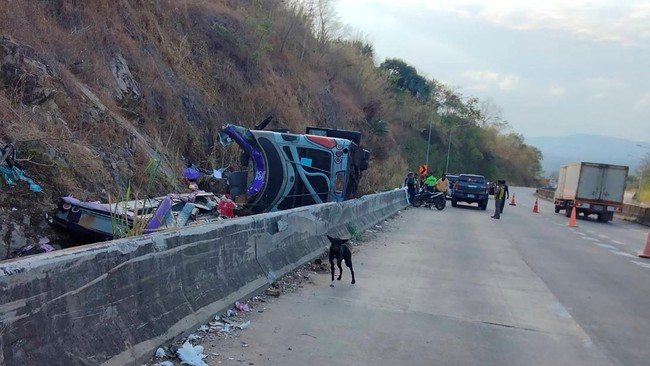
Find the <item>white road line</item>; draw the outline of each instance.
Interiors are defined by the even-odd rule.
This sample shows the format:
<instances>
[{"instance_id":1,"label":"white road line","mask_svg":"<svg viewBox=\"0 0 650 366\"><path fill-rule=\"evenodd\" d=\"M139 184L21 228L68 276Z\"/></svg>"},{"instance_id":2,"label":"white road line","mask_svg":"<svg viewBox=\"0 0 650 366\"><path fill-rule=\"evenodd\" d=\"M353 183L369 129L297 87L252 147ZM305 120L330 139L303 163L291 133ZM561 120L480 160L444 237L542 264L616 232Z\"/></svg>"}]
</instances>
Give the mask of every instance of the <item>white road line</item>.
<instances>
[{"instance_id":1,"label":"white road line","mask_svg":"<svg viewBox=\"0 0 650 366\"><path fill-rule=\"evenodd\" d=\"M575 233L579 235L585 236L588 235L584 233L579 231L575 231Z\"/></svg>"},{"instance_id":2,"label":"white road line","mask_svg":"<svg viewBox=\"0 0 650 366\"><path fill-rule=\"evenodd\" d=\"M599 239L588 237L583 237L583 239L592 241L596 242L600 242Z\"/></svg>"},{"instance_id":3,"label":"white road line","mask_svg":"<svg viewBox=\"0 0 650 366\"><path fill-rule=\"evenodd\" d=\"M638 258L637 256L627 253L616 250L610 250L610 252L616 255L632 258Z\"/></svg>"},{"instance_id":4,"label":"white road line","mask_svg":"<svg viewBox=\"0 0 650 366\"><path fill-rule=\"evenodd\" d=\"M599 233L598 237L606 239L608 239L608 237L606 235L600 234Z\"/></svg>"},{"instance_id":5,"label":"white road line","mask_svg":"<svg viewBox=\"0 0 650 366\"><path fill-rule=\"evenodd\" d=\"M621 245L624 245L624 243L620 241L616 240L612 240L613 243Z\"/></svg>"},{"instance_id":6,"label":"white road line","mask_svg":"<svg viewBox=\"0 0 650 366\"><path fill-rule=\"evenodd\" d=\"M617 250L619 249L615 247L610 245L599 243L593 243L596 245L600 247L612 250Z\"/></svg>"},{"instance_id":7,"label":"white road line","mask_svg":"<svg viewBox=\"0 0 650 366\"><path fill-rule=\"evenodd\" d=\"M636 264L642 267L650 269L650 262L631 261L629 261Z\"/></svg>"}]
</instances>

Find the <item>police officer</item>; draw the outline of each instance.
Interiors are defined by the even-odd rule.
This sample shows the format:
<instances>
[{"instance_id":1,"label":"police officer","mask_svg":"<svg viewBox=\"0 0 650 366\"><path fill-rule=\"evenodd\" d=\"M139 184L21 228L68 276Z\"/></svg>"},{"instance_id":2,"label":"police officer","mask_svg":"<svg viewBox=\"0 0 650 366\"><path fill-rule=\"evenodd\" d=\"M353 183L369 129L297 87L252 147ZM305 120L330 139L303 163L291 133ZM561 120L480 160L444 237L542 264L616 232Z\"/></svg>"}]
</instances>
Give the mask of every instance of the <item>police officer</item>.
<instances>
[{"instance_id":1,"label":"police officer","mask_svg":"<svg viewBox=\"0 0 650 366\"><path fill-rule=\"evenodd\" d=\"M437 179L434 177L432 173L429 173L425 181L426 189L429 192L433 193L437 183Z\"/></svg>"}]
</instances>

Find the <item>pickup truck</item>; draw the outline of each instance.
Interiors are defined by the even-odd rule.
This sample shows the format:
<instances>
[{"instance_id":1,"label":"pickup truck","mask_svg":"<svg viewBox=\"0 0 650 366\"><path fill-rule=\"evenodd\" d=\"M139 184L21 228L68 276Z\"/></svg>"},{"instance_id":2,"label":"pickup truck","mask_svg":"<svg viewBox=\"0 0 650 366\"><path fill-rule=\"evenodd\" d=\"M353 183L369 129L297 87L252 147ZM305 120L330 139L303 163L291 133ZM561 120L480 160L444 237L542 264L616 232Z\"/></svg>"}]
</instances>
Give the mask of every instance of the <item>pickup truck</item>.
<instances>
[{"instance_id":1,"label":"pickup truck","mask_svg":"<svg viewBox=\"0 0 650 366\"><path fill-rule=\"evenodd\" d=\"M456 207L458 202L477 203L482 210L486 211L489 197L489 188L486 183L485 176L469 174L460 174L453 186L451 201L452 207Z\"/></svg>"}]
</instances>

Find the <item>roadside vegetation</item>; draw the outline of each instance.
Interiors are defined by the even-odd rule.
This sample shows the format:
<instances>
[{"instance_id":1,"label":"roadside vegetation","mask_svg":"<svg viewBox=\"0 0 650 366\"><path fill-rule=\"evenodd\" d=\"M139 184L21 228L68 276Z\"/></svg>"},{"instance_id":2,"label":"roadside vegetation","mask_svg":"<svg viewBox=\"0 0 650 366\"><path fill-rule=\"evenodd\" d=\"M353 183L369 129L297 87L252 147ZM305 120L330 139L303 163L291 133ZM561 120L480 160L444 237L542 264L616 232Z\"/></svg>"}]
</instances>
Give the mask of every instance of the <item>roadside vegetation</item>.
<instances>
[{"instance_id":1,"label":"roadside vegetation","mask_svg":"<svg viewBox=\"0 0 650 366\"><path fill-rule=\"evenodd\" d=\"M642 159L640 159L640 164L634 173L629 178L627 186L627 189L634 192L633 199L636 202L640 202L646 204L650 204L650 152Z\"/></svg>"},{"instance_id":2,"label":"roadside vegetation","mask_svg":"<svg viewBox=\"0 0 650 366\"><path fill-rule=\"evenodd\" d=\"M365 194L398 186L406 172L424 163L428 143L430 147L429 164L437 176L444 171L450 146L449 171L485 174L489 179L505 178L512 184L535 185L540 173L540 151L525 144L522 136L513 131L493 103L462 94L435 80L422 77L415 68L398 58L377 61L372 43L342 32L331 0L283 0L87 1L3 1L0 11L0 137L15 142L24 169L44 187L42 194L8 192L2 182L0 209L14 207L35 214L48 208L58 197L72 193L81 200L106 200L129 191L160 194L183 189L177 176L184 158L206 167L236 166L237 155L217 144L219 127L229 122L251 127L269 115L275 116L271 128L286 128L299 133L310 125L363 131L362 142L373 156L360 188ZM153 183L147 174L140 174L157 151L161 161Z\"/></svg>"}]
</instances>

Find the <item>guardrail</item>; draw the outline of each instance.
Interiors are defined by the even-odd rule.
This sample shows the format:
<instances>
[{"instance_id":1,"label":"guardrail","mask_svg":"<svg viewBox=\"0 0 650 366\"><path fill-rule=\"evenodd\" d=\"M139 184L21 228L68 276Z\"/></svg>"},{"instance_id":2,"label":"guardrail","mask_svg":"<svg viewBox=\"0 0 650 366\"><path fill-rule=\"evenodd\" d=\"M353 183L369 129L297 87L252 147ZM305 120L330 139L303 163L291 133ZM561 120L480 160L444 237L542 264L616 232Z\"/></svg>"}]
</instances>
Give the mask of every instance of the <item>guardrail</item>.
<instances>
[{"instance_id":1,"label":"guardrail","mask_svg":"<svg viewBox=\"0 0 650 366\"><path fill-rule=\"evenodd\" d=\"M364 230L407 206L406 194L402 189L339 203L330 203L194 226L172 231L67 249L0 263L0 365L140 365L153 354L155 348L207 322L235 301L250 296L279 277L324 253L328 247L325 234L347 238L350 226Z\"/></svg>"},{"instance_id":2,"label":"guardrail","mask_svg":"<svg viewBox=\"0 0 650 366\"><path fill-rule=\"evenodd\" d=\"M642 205L629 204L625 203L623 206L623 209L620 215L619 215L622 219L635 222L643 225L650 226L650 207ZM539 198L545 199L553 201L554 193L555 192L553 189L545 188L537 188L537 194Z\"/></svg>"}]
</instances>

